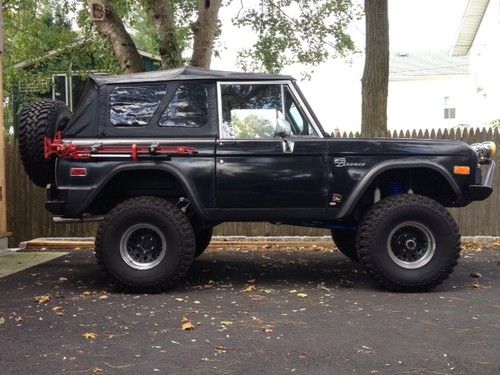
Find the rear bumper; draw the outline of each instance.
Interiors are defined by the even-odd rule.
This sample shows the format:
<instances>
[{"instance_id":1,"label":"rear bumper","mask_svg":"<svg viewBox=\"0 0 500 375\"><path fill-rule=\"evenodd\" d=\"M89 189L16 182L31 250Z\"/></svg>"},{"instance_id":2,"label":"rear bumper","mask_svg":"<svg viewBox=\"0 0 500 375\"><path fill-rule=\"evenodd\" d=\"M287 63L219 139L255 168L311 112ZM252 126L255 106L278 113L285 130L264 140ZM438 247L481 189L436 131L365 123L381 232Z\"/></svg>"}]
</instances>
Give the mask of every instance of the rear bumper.
<instances>
[{"instance_id":1,"label":"rear bumper","mask_svg":"<svg viewBox=\"0 0 500 375\"><path fill-rule=\"evenodd\" d=\"M45 208L53 214L58 215L62 215L66 204L67 195L66 191L59 191L56 187L49 183L46 190L47 195L47 199L45 203Z\"/></svg>"},{"instance_id":2,"label":"rear bumper","mask_svg":"<svg viewBox=\"0 0 500 375\"><path fill-rule=\"evenodd\" d=\"M474 185L470 185L468 191L468 200L473 201L480 201L485 199L489 197L493 190L493 183L495 172L495 168L496 164L494 160L490 160L489 167L484 181L482 184Z\"/></svg>"},{"instance_id":3,"label":"rear bumper","mask_svg":"<svg viewBox=\"0 0 500 375\"><path fill-rule=\"evenodd\" d=\"M46 190L47 194L47 199L45 203L45 207L48 211L57 216L72 218L79 217L83 214L84 205L92 189L76 189L72 188L68 189L62 188L57 188L56 186L48 185Z\"/></svg>"}]
</instances>

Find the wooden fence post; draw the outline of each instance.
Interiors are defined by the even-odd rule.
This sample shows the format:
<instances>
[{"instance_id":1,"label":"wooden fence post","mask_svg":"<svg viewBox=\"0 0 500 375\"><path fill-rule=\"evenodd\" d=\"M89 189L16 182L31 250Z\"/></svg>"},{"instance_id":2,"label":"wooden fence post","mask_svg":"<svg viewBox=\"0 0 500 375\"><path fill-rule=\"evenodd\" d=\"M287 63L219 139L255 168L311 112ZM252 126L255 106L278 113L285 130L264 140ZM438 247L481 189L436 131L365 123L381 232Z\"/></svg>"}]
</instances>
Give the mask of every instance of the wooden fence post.
<instances>
[{"instance_id":1,"label":"wooden fence post","mask_svg":"<svg viewBox=\"0 0 500 375\"><path fill-rule=\"evenodd\" d=\"M3 111L3 1L0 0L0 250L4 250L8 247L7 240L7 232L6 191L5 168L6 170L5 155L5 135Z\"/></svg>"}]
</instances>

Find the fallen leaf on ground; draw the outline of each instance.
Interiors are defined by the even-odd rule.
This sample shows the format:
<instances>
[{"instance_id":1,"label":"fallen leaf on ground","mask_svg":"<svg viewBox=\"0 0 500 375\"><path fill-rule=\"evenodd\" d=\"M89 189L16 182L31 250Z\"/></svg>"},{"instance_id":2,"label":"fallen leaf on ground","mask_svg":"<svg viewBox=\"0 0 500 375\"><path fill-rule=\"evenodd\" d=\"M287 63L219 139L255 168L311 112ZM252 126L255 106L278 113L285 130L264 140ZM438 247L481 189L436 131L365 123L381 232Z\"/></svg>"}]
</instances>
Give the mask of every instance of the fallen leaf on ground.
<instances>
[{"instance_id":1,"label":"fallen leaf on ground","mask_svg":"<svg viewBox=\"0 0 500 375\"><path fill-rule=\"evenodd\" d=\"M4 317L0 317L0 325L3 325L5 322L5 318Z\"/></svg>"},{"instance_id":2,"label":"fallen leaf on ground","mask_svg":"<svg viewBox=\"0 0 500 375\"><path fill-rule=\"evenodd\" d=\"M263 328L263 332L268 333L270 333L274 331L270 328Z\"/></svg>"},{"instance_id":3,"label":"fallen leaf on ground","mask_svg":"<svg viewBox=\"0 0 500 375\"><path fill-rule=\"evenodd\" d=\"M92 372L95 373L93 374L102 372L104 371L100 368L97 367L92 370Z\"/></svg>"},{"instance_id":4,"label":"fallen leaf on ground","mask_svg":"<svg viewBox=\"0 0 500 375\"><path fill-rule=\"evenodd\" d=\"M90 332L85 332L87 333L83 333L82 335L85 339L90 340L95 340L98 335L96 333Z\"/></svg>"},{"instance_id":5,"label":"fallen leaf on ground","mask_svg":"<svg viewBox=\"0 0 500 375\"><path fill-rule=\"evenodd\" d=\"M20 322L24 320L23 319L21 316L17 316L14 318L16 322Z\"/></svg>"},{"instance_id":6,"label":"fallen leaf on ground","mask_svg":"<svg viewBox=\"0 0 500 375\"><path fill-rule=\"evenodd\" d=\"M299 298L306 298L309 296L305 293L298 293L297 296Z\"/></svg>"},{"instance_id":7,"label":"fallen leaf on ground","mask_svg":"<svg viewBox=\"0 0 500 375\"><path fill-rule=\"evenodd\" d=\"M39 275L39 273L30 273L29 276L31 277L35 277Z\"/></svg>"},{"instance_id":8,"label":"fallen leaf on ground","mask_svg":"<svg viewBox=\"0 0 500 375\"><path fill-rule=\"evenodd\" d=\"M215 282L213 280L209 280L207 284L203 285L203 288L206 289L214 288L215 286Z\"/></svg>"},{"instance_id":9,"label":"fallen leaf on ground","mask_svg":"<svg viewBox=\"0 0 500 375\"><path fill-rule=\"evenodd\" d=\"M52 308L52 311L58 315L59 316L60 316L64 315L64 311L62 307L60 306L56 306Z\"/></svg>"},{"instance_id":10,"label":"fallen leaf on ground","mask_svg":"<svg viewBox=\"0 0 500 375\"><path fill-rule=\"evenodd\" d=\"M185 300L182 298L175 298L175 301L179 302L183 302Z\"/></svg>"},{"instance_id":11,"label":"fallen leaf on ground","mask_svg":"<svg viewBox=\"0 0 500 375\"><path fill-rule=\"evenodd\" d=\"M43 295L37 296L34 297L34 301L39 303L38 304L48 303L46 302L50 301L51 297L48 293L47 295Z\"/></svg>"},{"instance_id":12,"label":"fallen leaf on ground","mask_svg":"<svg viewBox=\"0 0 500 375\"><path fill-rule=\"evenodd\" d=\"M233 324L233 322L231 321L221 321L220 324L224 326L228 326Z\"/></svg>"},{"instance_id":13,"label":"fallen leaf on ground","mask_svg":"<svg viewBox=\"0 0 500 375\"><path fill-rule=\"evenodd\" d=\"M248 293L256 291L256 287L254 285L250 285L241 291L246 292Z\"/></svg>"},{"instance_id":14,"label":"fallen leaf on ground","mask_svg":"<svg viewBox=\"0 0 500 375\"><path fill-rule=\"evenodd\" d=\"M102 300L110 298L109 297L109 296L105 294L100 296L99 295L98 299Z\"/></svg>"},{"instance_id":15,"label":"fallen leaf on ground","mask_svg":"<svg viewBox=\"0 0 500 375\"><path fill-rule=\"evenodd\" d=\"M66 277L59 277L58 281L60 282L64 282L68 280Z\"/></svg>"},{"instance_id":16,"label":"fallen leaf on ground","mask_svg":"<svg viewBox=\"0 0 500 375\"><path fill-rule=\"evenodd\" d=\"M183 317L181 321L181 324L182 330L193 330L194 328L194 326L190 320L185 317Z\"/></svg>"},{"instance_id":17,"label":"fallen leaf on ground","mask_svg":"<svg viewBox=\"0 0 500 375\"><path fill-rule=\"evenodd\" d=\"M487 287L483 285L482 285L478 282L473 282L471 285L472 288L479 289L486 289Z\"/></svg>"},{"instance_id":18,"label":"fallen leaf on ground","mask_svg":"<svg viewBox=\"0 0 500 375\"><path fill-rule=\"evenodd\" d=\"M226 353L227 351L228 350L224 347L220 346L216 347L215 346L215 350L219 353Z\"/></svg>"}]
</instances>

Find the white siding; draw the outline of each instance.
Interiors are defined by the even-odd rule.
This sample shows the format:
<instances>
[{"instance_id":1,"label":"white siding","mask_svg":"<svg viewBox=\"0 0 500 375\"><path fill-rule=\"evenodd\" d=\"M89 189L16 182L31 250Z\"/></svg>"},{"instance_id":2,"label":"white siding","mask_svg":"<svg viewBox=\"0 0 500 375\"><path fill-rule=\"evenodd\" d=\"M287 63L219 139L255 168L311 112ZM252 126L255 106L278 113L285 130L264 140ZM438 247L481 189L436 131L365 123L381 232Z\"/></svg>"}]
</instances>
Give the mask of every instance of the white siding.
<instances>
[{"instance_id":1,"label":"white siding","mask_svg":"<svg viewBox=\"0 0 500 375\"><path fill-rule=\"evenodd\" d=\"M499 45L500 37L500 0L491 0L482 21L469 53L470 60L469 61L471 75L475 85L475 91L477 96L476 100L477 122L481 125L487 124L496 119L500 119L500 49Z\"/></svg>"},{"instance_id":2,"label":"white siding","mask_svg":"<svg viewBox=\"0 0 500 375\"><path fill-rule=\"evenodd\" d=\"M449 128L459 125L470 124L474 121L475 112L471 103L474 97L474 86L469 75L438 76L440 75L401 80L391 80L389 86L388 111L388 129L416 129ZM455 108L456 119L444 119L445 97L449 98L449 107Z\"/></svg>"}]
</instances>

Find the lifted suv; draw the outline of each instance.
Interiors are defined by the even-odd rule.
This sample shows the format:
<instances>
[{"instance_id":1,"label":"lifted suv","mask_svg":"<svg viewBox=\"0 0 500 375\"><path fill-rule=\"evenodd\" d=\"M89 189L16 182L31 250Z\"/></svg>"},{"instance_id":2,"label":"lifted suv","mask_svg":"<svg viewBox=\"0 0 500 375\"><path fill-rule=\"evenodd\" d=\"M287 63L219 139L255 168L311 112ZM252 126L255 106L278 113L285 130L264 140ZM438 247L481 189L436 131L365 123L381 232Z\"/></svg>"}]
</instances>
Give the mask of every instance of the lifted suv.
<instances>
[{"instance_id":1,"label":"lifted suv","mask_svg":"<svg viewBox=\"0 0 500 375\"><path fill-rule=\"evenodd\" d=\"M172 287L187 271L192 261L208 247L214 225L227 221L262 221L330 229L334 240L343 253L362 264L370 275L386 289L402 291L423 291L434 287L449 276L459 257L460 237L456 223L444 207L460 207L491 195L494 170L495 143L487 142L470 146L461 142L438 140L359 139L331 138L323 130L293 78L288 76L222 72L187 67L175 70L118 76L92 76L77 112L73 116L62 102L48 100L34 103L26 108L20 121L20 150L26 171L36 185L47 186L48 198L45 207L61 221L103 219L96 235L96 255L101 268L123 286L142 289ZM480 166L490 165L483 180Z\"/></svg>"}]
</instances>

